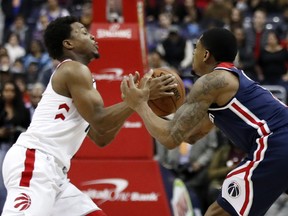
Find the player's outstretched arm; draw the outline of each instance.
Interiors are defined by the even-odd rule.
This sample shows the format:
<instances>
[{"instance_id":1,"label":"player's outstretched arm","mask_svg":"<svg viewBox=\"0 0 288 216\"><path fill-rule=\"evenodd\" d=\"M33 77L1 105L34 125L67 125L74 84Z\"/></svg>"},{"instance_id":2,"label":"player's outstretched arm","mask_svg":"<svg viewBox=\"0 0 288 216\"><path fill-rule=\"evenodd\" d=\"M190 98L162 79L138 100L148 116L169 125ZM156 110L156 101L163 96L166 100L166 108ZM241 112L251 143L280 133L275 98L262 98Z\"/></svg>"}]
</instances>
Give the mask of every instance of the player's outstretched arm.
<instances>
[{"instance_id":1,"label":"player's outstretched arm","mask_svg":"<svg viewBox=\"0 0 288 216\"><path fill-rule=\"evenodd\" d=\"M122 96L126 103L140 115L143 120L146 127L150 134L162 144L168 148L174 148L184 141L186 141L190 143L204 136L212 127L212 123L209 122L207 115L207 111L211 104L220 101L227 101L218 95L225 95L227 90L229 91L229 83L225 74L221 73L210 73L200 78L193 86L189 94L188 94L186 103L181 106L176 112L174 118L170 121L165 120L155 115L148 105L147 102L149 98L149 92L150 74L143 78L143 82L146 83L140 88L136 88L133 83L132 76L126 77L121 84Z\"/></svg>"},{"instance_id":2,"label":"player's outstretched arm","mask_svg":"<svg viewBox=\"0 0 288 216\"><path fill-rule=\"evenodd\" d=\"M63 67L60 76L64 80L68 90L69 95L66 95L72 98L77 109L83 118L89 123L91 128L88 135L98 146L105 146L113 140L121 128L124 122L134 111L126 103L122 102L116 104L108 107L105 107L100 93L93 87L91 73L88 67L77 62L66 63L66 67ZM156 89L157 85L154 85L153 96L154 98L163 96L162 92L167 90L167 88L173 88L173 81L174 79L168 76L157 81L159 84L169 86L159 90ZM140 75L136 73L133 78L133 82L136 82Z\"/></svg>"}]
</instances>

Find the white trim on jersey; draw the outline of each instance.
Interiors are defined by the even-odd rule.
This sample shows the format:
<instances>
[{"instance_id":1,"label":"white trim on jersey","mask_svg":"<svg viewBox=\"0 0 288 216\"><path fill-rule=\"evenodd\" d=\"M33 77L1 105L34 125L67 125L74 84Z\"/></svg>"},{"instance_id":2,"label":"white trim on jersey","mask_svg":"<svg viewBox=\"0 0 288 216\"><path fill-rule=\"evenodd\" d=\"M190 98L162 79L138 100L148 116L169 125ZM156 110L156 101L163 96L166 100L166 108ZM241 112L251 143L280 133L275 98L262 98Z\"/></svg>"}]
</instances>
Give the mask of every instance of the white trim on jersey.
<instances>
[{"instance_id":1,"label":"white trim on jersey","mask_svg":"<svg viewBox=\"0 0 288 216\"><path fill-rule=\"evenodd\" d=\"M217 111L227 109L229 109L238 116L246 123L257 130L257 131L260 136L264 136L270 134L271 132L265 120L261 120L256 116L246 107L239 101L235 98L233 98L226 106L219 108L209 108L209 111Z\"/></svg>"}]
</instances>

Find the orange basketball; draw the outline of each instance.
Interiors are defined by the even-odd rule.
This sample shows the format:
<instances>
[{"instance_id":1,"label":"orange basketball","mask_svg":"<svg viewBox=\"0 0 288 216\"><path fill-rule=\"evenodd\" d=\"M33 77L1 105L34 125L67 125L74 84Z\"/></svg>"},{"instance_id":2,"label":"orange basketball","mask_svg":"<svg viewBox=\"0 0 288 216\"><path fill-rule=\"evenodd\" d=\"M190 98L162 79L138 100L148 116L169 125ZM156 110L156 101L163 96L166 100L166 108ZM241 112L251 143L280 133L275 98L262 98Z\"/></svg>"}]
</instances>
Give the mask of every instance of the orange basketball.
<instances>
[{"instance_id":1,"label":"orange basketball","mask_svg":"<svg viewBox=\"0 0 288 216\"><path fill-rule=\"evenodd\" d=\"M172 96L163 97L158 99L153 100L149 100L148 103L149 106L157 116L166 116L170 114L175 113L178 108L184 103L185 99L185 89L183 81L177 73L171 69L167 68L155 68L154 70L153 68L153 73L152 77L158 77L163 75L170 74L174 75L175 78L178 85L177 87L171 90L172 91L174 92L174 95Z\"/></svg>"}]
</instances>

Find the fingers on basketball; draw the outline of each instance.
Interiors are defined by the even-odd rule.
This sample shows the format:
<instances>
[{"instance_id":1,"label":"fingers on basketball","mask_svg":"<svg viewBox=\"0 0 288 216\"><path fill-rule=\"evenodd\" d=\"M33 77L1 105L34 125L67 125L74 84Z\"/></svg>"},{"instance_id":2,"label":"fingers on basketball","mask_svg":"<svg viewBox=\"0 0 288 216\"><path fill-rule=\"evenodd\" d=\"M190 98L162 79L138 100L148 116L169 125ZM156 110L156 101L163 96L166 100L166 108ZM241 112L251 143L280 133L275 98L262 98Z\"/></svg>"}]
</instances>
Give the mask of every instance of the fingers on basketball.
<instances>
[{"instance_id":1,"label":"fingers on basketball","mask_svg":"<svg viewBox=\"0 0 288 216\"><path fill-rule=\"evenodd\" d=\"M176 82L178 85L174 88L170 90L175 94L172 96L167 96L157 99L153 100L149 100L148 103L149 106L156 115L161 116L166 116L176 112L179 107L185 102L185 87L183 82L180 76L173 70L169 68L154 68L153 71L152 78L158 77L167 74L172 74L175 78Z\"/></svg>"}]
</instances>

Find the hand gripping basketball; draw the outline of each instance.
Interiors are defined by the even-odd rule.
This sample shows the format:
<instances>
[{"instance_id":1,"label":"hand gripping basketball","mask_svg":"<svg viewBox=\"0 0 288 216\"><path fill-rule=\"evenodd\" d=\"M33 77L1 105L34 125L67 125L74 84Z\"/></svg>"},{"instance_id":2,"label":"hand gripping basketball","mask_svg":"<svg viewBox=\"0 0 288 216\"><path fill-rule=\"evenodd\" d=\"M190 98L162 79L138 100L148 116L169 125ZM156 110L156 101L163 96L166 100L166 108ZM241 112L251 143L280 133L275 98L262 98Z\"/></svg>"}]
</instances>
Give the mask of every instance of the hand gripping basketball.
<instances>
[{"instance_id":1,"label":"hand gripping basketball","mask_svg":"<svg viewBox=\"0 0 288 216\"><path fill-rule=\"evenodd\" d=\"M172 74L175 78L178 85L174 88L170 90L174 93L172 96L167 96L157 99L148 101L148 104L154 113L159 116L166 116L170 114L175 113L178 108L184 103L185 99L185 89L184 84L182 80L178 74L171 69L167 68L156 68L154 69L153 70L152 79L156 77L162 76L166 74Z\"/></svg>"}]
</instances>

